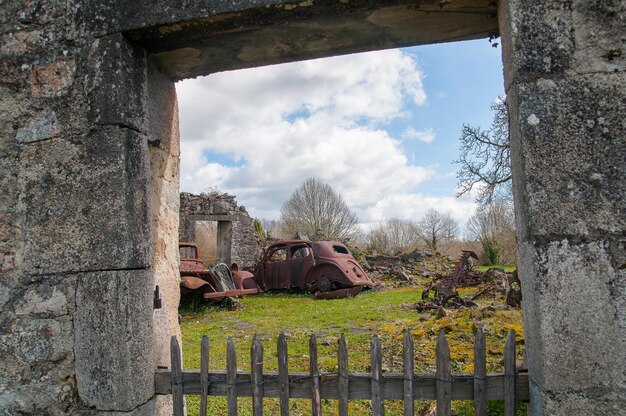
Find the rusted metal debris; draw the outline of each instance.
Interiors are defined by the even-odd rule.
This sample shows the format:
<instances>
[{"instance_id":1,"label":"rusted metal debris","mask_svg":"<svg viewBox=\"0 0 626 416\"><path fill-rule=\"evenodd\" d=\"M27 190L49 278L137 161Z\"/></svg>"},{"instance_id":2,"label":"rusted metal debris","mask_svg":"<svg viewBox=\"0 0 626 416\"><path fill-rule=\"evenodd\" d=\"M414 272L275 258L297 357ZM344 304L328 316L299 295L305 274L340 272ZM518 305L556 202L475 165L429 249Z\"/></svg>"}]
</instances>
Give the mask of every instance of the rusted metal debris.
<instances>
[{"instance_id":1,"label":"rusted metal debris","mask_svg":"<svg viewBox=\"0 0 626 416\"><path fill-rule=\"evenodd\" d=\"M275 243L266 250L255 272L256 280L263 290L286 289L301 289L315 292L316 299L332 299L353 296L359 293L365 288L372 288L376 286L351 254L345 245L337 241L284 240Z\"/></svg>"},{"instance_id":2,"label":"rusted metal debris","mask_svg":"<svg viewBox=\"0 0 626 416\"><path fill-rule=\"evenodd\" d=\"M472 300L465 300L460 297L457 291L457 287L472 286L482 283L483 273L474 270L471 263L470 257L478 259L476 253L472 251L463 250L461 258L452 274L448 276L437 275L434 281L426 287L421 296L423 301L431 301L435 306L439 307L454 306L452 307L469 306L477 306Z\"/></svg>"},{"instance_id":3,"label":"rusted metal debris","mask_svg":"<svg viewBox=\"0 0 626 416\"><path fill-rule=\"evenodd\" d=\"M446 307L458 308L463 306L468 307L478 306L474 301L485 294L493 295L497 293L501 296L506 296L506 301L509 306L519 307L521 300L521 283L517 276L517 270L512 274L507 274L501 269L491 269L484 273L473 269L470 258L479 259L473 251L464 251L453 273L447 276L437 274L433 282L428 285L422 293L422 302L418 302L415 306L419 311L430 310L440 310ZM456 290L460 287L477 286L484 283L489 283L468 299L463 299Z\"/></svg>"}]
</instances>

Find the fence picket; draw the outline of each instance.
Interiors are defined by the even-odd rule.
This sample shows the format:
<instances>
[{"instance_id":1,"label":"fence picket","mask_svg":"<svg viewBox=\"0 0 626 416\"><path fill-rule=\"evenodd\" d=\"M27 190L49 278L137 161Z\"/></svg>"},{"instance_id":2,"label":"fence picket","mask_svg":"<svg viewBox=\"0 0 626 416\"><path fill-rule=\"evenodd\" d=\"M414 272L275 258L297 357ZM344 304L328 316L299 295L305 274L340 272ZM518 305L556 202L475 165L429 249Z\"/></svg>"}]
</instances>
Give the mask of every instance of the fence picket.
<instances>
[{"instance_id":1,"label":"fence picket","mask_svg":"<svg viewBox=\"0 0 626 416\"><path fill-rule=\"evenodd\" d=\"M451 401L452 383L450 357L449 347L446 338L444 329L441 329L439 333L436 349L436 374L437 416L451 416Z\"/></svg>"},{"instance_id":2,"label":"fence picket","mask_svg":"<svg viewBox=\"0 0 626 416\"><path fill-rule=\"evenodd\" d=\"M310 358L311 391L312 409L312 416L320 416L321 414L320 382L320 378L318 365L317 348L317 339L315 334L311 334L309 342Z\"/></svg>"},{"instance_id":3,"label":"fence picket","mask_svg":"<svg viewBox=\"0 0 626 416\"><path fill-rule=\"evenodd\" d=\"M253 386L253 416L261 416L263 412L263 347L261 339L258 335L255 334L251 348L251 378Z\"/></svg>"},{"instance_id":4,"label":"fence picket","mask_svg":"<svg viewBox=\"0 0 626 416\"><path fill-rule=\"evenodd\" d=\"M278 366L279 397L280 399L280 412L281 416L289 416L289 388L288 357L288 349L285 334L281 332L278 338L277 346Z\"/></svg>"},{"instance_id":5,"label":"fence picket","mask_svg":"<svg viewBox=\"0 0 626 416\"><path fill-rule=\"evenodd\" d=\"M486 367L486 342L483 329L479 327L476 333L474 348L474 394L475 416L487 416L488 403L487 400Z\"/></svg>"},{"instance_id":6,"label":"fence picket","mask_svg":"<svg viewBox=\"0 0 626 416\"><path fill-rule=\"evenodd\" d=\"M380 339L375 334L371 338L370 360L371 364L371 379L372 411L374 416L380 416L384 415L384 403L382 395L382 389L381 385L382 381L382 349Z\"/></svg>"},{"instance_id":7,"label":"fence picket","mask_svg":"<svg viewBox=\"0 0 626 416\"><path fill-rule=\"evenodd\" d=\"M347 345L344 334L342 332L338 344L338 381L339 403L339 416L347 416L348 414L349 381L348 362L348 352Z\"/></svg>"},{"instance_id":8,"label":"fence picket","mask_svg":"<svg viewBox=\"0 0 626 416\"><path fill-rule=\"evenodd\" d=\"M229 416L237 416L237 395L236 382L237 374L236 353L234 343L232 339L228 337L227 344L227 389L227 407Z\"/></svg>"},{"instance_id":9,"label":"fence picket","mask_svg":"<svg viewBox=\"0 0 626 416\"><path fill-rule=\"evenodd\" d=\"M511 329L508 334L505 344L504 353L504 370L505 374L504 379L504 392L505 416L514 416L516 409L515 377L516 373L515 362L516 357L515 348L515 342L516 336L515 331Z\"/></svg>"},{"instance_id":10,"label":"fence picket","mask_svg":"<svg viewBox=\"0 0 626 416\"><path fill-rule=\"evenodd\" d=\"M200 416L206 416L207 414L208 395L209 381L208 373L209 361L209 341L208 336L204 335L201 341L201 354L200 361L201 383L200 413Z\"/></svg>"},{"instance_id":11,"label":"fence picket","mask_svg":"<svg viewBox=\"0 0 626 416\"><path fill-rule=\"evenodd\" d=\"M413 388L414 370L414 348L412 336L410 331L408 328L404 330L403 341L403 353L404 375L404 416L414 416L414 392Z\"/></svg>"},{"instance_id":12,"label":"fence picket","mask_svg":"<svg viewBox=\"0 0 626 416\"><path fill-rule=\"evenodd\" d=\"M181 353L180 347L176 337L172 335L170 344L171 354L171 379L172 385L173 407L173 412L174 416L184 416L184 396L182 372Z\"/></svg>"}]
</instances>

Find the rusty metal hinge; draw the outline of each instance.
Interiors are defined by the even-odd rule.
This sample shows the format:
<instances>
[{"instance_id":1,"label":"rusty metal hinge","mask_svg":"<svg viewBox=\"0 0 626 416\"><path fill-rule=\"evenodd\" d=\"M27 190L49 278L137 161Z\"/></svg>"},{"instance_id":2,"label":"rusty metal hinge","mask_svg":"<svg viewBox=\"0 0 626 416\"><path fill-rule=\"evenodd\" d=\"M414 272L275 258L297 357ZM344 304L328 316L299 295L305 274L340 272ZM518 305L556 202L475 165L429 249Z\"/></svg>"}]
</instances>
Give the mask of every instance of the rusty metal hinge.
<instances>
[{"instance_id":1,"label":"rusty metal hinge","mask_svg":"<svg viewBox=\"0 0 626 416\"><path fill-rule=\"evenodd\" d=\"M156 285L156 287L154 291L153 308L156 309L161 309L162 307L162 300L160 296L160 294L159 285Z\"/></svg>"}]
</instances>

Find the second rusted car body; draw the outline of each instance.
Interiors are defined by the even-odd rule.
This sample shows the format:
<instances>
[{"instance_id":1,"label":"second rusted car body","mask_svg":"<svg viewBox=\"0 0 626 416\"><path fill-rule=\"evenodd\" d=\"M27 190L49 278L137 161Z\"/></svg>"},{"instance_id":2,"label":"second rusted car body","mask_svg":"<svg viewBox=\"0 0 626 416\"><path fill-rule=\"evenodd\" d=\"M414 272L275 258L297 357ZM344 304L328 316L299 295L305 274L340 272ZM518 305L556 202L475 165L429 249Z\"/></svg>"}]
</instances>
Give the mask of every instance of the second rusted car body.
<instances>
[{"instance_id":1,"label":"second rusted car body","mask_svg":"<svg viewBox=\"0 0 626 416\"><path fill-rule=\"evenodd\" d=\"M207 300L246 295L259 293L259 288L254 279L251 273L239 270L236 264L231 265L230 268L224 264L220 264L208 270L198 257L198 250L196 244L179 242L180 260L181 294L186 295L191 294L196 291L200 291L203 299Z\"/></svg>"},{"instance_id":2,"label":"second rusted car body","mask_svg":"<svg viewBox=\"0 0 626 416\"><path fill-rule=\"evenodd\" d=\"M304 240L284 240L274 244L267 249L257 268L255 275L256 280L263 290L282 289L301 289L314 291L317 298L337 298L356 295L364 288L372 288L376 286L350 253L346 246L337 241L322 241L312 242Z\"/></svg>"}]
</instances>

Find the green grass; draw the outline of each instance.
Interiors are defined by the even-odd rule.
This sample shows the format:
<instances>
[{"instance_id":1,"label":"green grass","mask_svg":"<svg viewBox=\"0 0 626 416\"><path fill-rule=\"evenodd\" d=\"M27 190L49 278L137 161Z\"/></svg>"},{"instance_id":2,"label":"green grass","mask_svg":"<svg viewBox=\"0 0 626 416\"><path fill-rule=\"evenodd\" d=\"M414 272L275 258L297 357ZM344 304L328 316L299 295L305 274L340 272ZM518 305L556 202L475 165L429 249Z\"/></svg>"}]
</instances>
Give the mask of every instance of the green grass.
<instances>
[{"instance_id":1,"label":"green grass","mask_svg":"<svg viewBox=\"0 0 626 416\"><path fill-rule=\"evenodd\" d=\"M500 268L504 270L505 272L510 273L516 270L517 267L516 264L507 264L503 265L499 265L479 266L474 266L474 269L483 272L493 268Z\"/></svg>"},{"instance_id":2,"label":"green grass","mask_svg":"<svg viewBox=\"0 0 626 416\"><path fill-rule=\"evenodd\" d=\"M477 325L483 325L486 331L489 372L502 371L502 349L507 332L511 327L519 333L518 350L523 350L523 333L520 310L484 308L449 311L447 317L439 318L430 313L419 314L411 306L420 299L421 290L414 288L396 288L376 292L370 291L353 298L334 300L315 300L312 295L296 293L266 293L241 299L239 310L231 311L212 306L186 310L182 322L184 369L199 369L200 343L202 335L208 335L210 342L210 370L225 370L226 339L232 338L236 347L239 371L249 371L250 344L255 333L262 338L264 346L264 372L277 372L276 345L278 334L283 331L287 336L290 371L308 371L308 341L310 334L315 333L318 338L318 359L321 372L335 372L337 367L337 342L341 333L346 335L349 353L349 371L354 372L369 372L369 336L378 333L383 345L383 367L390 372L401 372L401 341L404 328L409 328L412 332L416 349L416 372L435 372L435 341L440 328L446 329L450 347L453 372L471 372L473 363L473 334ZM310 400L291 400L292 415L310 414ZM226 403L224 398L210 398L209 414L224 415ZM351 401L351 414L370 414L369 401ZM402 414L402 402L387 401L386 406L387 414ZM271 415L277 414L278 400L264 399L265 413ZM323 404L324 414L337 414L336 401L326 399ZM250 415L250 399L239 399L239 414ZM197 415L198 402L197 397L188 398L188 415ZM432 402L416 402L423 415L433 406ZM454 405L463 415L469 415L467 408L460 401ZM469 287L464 293L471 293L474 289Z\"/></svg>"}]
</instances>

